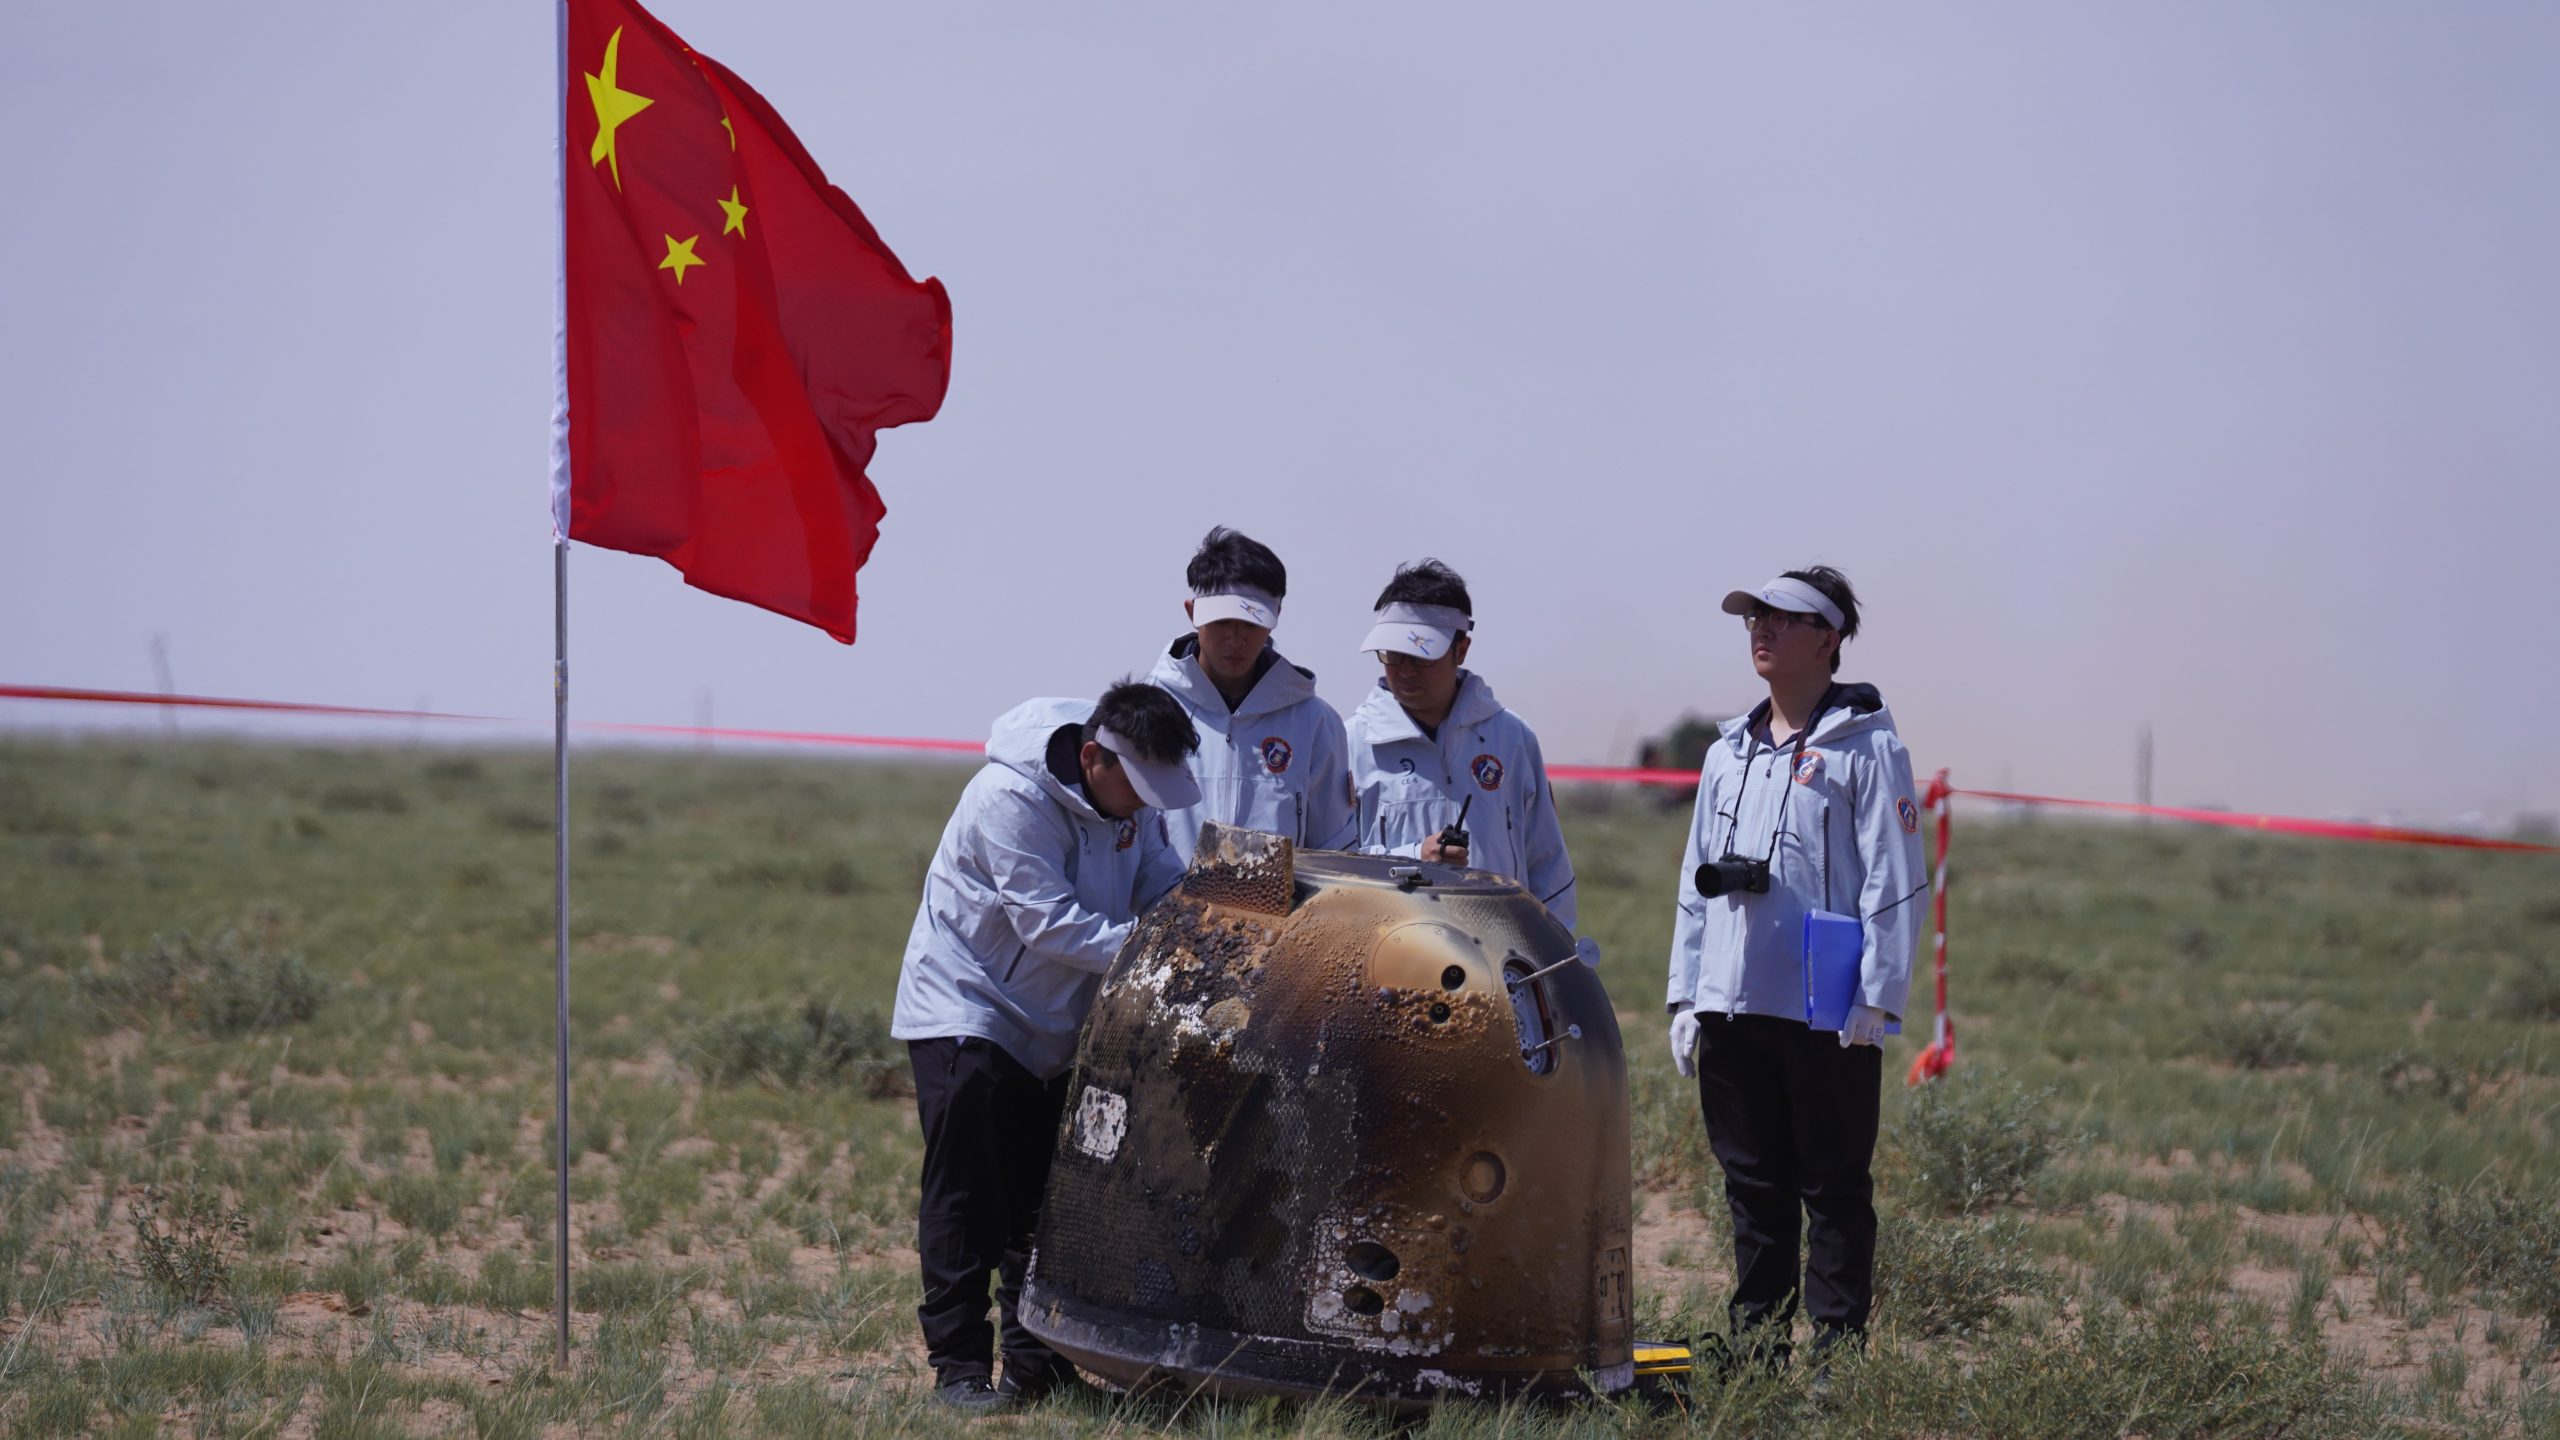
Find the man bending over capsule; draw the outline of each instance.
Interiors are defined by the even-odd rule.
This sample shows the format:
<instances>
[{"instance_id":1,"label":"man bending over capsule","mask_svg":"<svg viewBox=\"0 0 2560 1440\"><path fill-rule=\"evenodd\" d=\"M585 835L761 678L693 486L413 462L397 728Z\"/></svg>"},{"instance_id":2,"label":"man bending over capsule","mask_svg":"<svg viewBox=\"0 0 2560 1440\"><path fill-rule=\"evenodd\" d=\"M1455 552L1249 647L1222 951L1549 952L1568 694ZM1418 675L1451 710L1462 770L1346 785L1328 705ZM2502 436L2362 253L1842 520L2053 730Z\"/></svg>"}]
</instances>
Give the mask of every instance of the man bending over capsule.
<instances>
[{"instance_id":1,"label":"man bending over capsule","mask_svg":"<svg viewBox=\"0 0 2560 1440\"><path fill-rule=\"evenodd\" d=\"M918 1315L940 1402L969 1413L1000 1409L1079 1382L1070 1366L1020 1324L1016 1311L1050 1165L1076 1042L1101 978L1129 935L1133 920L1181 878L1189 851L1169 847L1159 813L1196 804L1200 793L1185 765L1199 738L1183 707L1157 685L1122 681L1096 701L1031 700L998 719L987 746L987 761L965 788L932 859L902 965L891 1035L908 1042L924 1144L917 1242L924 1292ZM987 1316L989 1270L998 1271L1004 1362L1001 1388L992 1383L995 1331Z\"/></svg>"}]
</instances>

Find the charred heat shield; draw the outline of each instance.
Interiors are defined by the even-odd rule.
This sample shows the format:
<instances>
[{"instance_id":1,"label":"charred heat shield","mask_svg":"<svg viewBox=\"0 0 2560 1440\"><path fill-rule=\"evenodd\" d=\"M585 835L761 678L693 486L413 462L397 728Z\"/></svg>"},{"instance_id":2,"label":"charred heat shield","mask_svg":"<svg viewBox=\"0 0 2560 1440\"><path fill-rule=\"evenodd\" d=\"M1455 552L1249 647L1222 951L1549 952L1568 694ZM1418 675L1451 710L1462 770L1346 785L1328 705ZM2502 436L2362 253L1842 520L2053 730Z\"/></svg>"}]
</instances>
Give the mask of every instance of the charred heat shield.
<instances>
[{"instance_id":1,"label":"charred heat shield","mask_svg":"<svg viewBox=\"0 0 2560 1440\"><path fill-rule=\"evenodd\" d=\"M1444 1396L1615 1391L1631 1382L1629 1157L1624 1063L1612 1008L1566 932L1532 896L1502 877L1382 857L1294 852L1286 839L1210 824L1185 882L1143 918L1103 983L1083 1037L1020 1314L1032 1332L1080 1365L1125 1384L1174 1376L1226 1394L1354 1395L1410 1406Z\"/></svg>"}]
</instances>

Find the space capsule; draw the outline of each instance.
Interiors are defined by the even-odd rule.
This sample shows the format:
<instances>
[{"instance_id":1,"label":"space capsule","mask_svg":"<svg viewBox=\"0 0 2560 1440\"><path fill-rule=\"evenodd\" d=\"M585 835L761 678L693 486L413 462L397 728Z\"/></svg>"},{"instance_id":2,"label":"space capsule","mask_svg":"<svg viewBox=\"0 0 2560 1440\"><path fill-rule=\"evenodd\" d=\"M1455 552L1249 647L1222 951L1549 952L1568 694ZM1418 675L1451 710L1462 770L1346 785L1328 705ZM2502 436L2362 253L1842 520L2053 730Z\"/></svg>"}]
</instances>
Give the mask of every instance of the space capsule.
<instances>
[{"instance_id":1,"label":"space capsule","mask_svg":"<svg viewBox=\"0 0 2560 1440\"><path fill-rule=\"evenodd\" d=\"M1082 1367L1125 1385L1174 1378L1220 1394L1348 1395L1408 1406L1458 1396L1611 1393L1632 1383L1629 1154L1625 1069L1615 1017L1595 973L1576 958L1574 937L1522 888L1502 877L1397 858L1296 851L1285 838L1210 824L1184 881L1141 920L1102 984L1081 1041L1020 1314L1034 1334Z\"/></svg>"}]
</instances>

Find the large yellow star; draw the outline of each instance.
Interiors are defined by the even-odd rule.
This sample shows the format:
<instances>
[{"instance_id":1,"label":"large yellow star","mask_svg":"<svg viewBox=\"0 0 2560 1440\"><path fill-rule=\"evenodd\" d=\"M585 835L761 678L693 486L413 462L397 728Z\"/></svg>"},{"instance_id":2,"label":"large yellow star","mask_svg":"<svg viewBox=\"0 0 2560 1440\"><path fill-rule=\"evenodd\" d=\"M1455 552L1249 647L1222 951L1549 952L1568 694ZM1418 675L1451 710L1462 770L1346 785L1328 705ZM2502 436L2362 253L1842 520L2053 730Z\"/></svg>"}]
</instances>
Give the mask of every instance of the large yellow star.
<instances>
[{"instance_id":1,"label":"large yellow star","mask_svg":"<svg viewBox=\"0 0 2560 1440\"><path fill-rule=\"evenodd\" d=\"M745 218L750 208L739 201L739 188L733 185L731 196L717 201L727 217L722 234L736 233L741 235L745 234Z\"/></svg>"},{"instance_id":2,"label":"large yellow star","mask_svg":"<svg viewBox=\"0 0 2560 1440\"><path fill-rule=\"evenodd\" d=\"M694 254L694 246L699 240L699 235L680 241L671 236L664 237L667 248L666 256L657 268L674 270L677 284L682 284L687 266L703 266L708 263Z\"/></svg>"},{"instance_id":3,"label":"large yellow star","mask_svg":"<svg viewBox=\"0 0 2560 1440\"><path fill-rule=\"evenodd\" d=\"M587 74L585 78L599 129L591 146L591 164L608 161L618 191L621 187L615 141L617 127L654 103L653 99L620 89L617 84L618 44L622 30L618 26L609 39L604 55L601 74Z\"/></svg>"}]
</instances>

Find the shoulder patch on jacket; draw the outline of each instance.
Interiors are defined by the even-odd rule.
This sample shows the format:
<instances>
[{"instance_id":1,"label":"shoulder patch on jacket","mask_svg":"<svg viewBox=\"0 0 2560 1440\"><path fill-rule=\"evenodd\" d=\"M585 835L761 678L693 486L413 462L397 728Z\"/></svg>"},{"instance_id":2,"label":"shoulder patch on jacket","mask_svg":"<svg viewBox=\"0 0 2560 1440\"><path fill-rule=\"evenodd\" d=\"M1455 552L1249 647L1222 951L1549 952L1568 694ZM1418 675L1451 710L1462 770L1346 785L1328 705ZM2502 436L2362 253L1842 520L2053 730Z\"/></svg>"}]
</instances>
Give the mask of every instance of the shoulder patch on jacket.
<instances>
[{"instance_id":1,"label":"shoulder patch on jacket","mask_svg":"<svg viewBox=\"0 0 2560 1440\"><path fill-rule=\"evenodd\" d=\"M1908 833L1916 834L1919 827L1919 815L1913 801L1908 796L1897 799L1896 811L1903 829Z\"/></svg>"}]
</instances>

